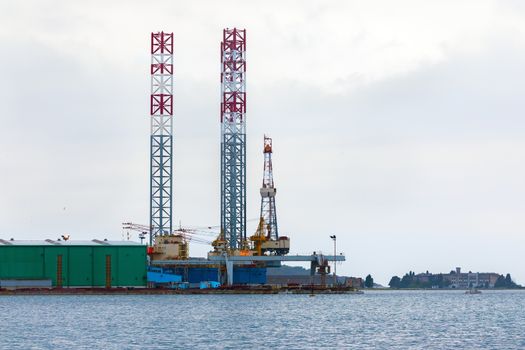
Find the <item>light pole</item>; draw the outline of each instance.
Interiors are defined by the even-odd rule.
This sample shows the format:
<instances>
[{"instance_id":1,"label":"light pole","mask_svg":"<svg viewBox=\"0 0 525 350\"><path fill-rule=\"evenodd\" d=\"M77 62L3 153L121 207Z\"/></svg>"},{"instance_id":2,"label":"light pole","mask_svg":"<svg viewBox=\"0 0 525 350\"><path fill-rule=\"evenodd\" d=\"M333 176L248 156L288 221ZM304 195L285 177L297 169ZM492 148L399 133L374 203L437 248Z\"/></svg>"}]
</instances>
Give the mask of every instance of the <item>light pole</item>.
<instances>
[{"instance_id":1,"label":"light pole","mask_svg":"<svg viewBox=\"0 0 525 350\"><path fill-rule=\"evenodd\" d=\"M333 240L334 244L334 271L333 275L334 279L334 288L337 284L336 266L336 235L332 235L329 237Z\"/></svg>"},{"instance_id":2,"label":"light pole","mask_svg":"<svg viewBox=\"0 0 525 350\"><path fill-rule=\"evenodd\" d=\"M144 240L145 239L147 234L149 233L147 232L141 232L139 235L139 236L141 243L142 245Z\"/></svg>"}]
</instances>

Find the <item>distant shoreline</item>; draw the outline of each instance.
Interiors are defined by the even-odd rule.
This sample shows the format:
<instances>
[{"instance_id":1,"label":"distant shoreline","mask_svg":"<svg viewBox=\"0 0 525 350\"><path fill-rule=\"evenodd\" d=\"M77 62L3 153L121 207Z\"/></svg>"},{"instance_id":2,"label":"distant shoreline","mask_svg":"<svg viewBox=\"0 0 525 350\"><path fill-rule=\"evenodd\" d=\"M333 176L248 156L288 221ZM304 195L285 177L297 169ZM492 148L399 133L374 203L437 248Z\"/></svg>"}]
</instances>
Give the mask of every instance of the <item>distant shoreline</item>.
<instances>
[{"instance_id":1,"label":"distant shoreline","mask_svg":"<svg viewBox=\"0 0 525 350\"><path fill-rule=\"evenodd\" d=\"M385 287L383 288L365 288L360 290L367 291L467 291L471 288L389 288ZM477 288L478 290L483 291L506 291L521 290L525 290L525 287L518 288Z\"/></svg>"}]
</instances>

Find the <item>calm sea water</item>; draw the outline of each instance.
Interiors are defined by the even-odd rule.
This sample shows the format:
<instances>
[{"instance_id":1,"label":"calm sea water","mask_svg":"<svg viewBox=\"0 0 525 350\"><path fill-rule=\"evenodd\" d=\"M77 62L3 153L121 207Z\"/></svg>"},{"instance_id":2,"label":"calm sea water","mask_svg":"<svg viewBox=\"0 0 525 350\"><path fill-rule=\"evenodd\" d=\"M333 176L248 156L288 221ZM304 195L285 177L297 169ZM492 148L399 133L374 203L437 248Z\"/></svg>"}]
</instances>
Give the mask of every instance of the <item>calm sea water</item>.
<instances>
[{"instance_id":1,"label":"calm sea water","mask_svg":"<svg viewBox=\"0 0 525 350\"><path fill-rule=\"evenodd\" d=\"M319 295L312 297L305 295L181 295L157 296L0 296L0 348L5 349L256 349L262 348L287 349L333 348L341 349L525 349L525 291L485 291L479 295L466 295L460 291L377 291L359 295Z\"/></svg>"}]
</instances>

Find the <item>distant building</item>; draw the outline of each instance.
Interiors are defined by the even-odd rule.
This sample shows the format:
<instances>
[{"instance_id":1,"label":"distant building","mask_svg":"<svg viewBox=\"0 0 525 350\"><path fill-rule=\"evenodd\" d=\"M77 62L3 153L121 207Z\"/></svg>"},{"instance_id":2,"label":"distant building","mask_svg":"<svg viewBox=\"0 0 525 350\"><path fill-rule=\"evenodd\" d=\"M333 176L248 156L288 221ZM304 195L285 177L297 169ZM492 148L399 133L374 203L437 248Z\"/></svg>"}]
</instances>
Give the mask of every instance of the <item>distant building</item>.
<instances>
[{"instance_id":1,"label":"distant building","mask_svg":"<svg viewBox=\"0 0 525 350\"><path fill-rule=\"evenodd\" d=\"M322 280L321 276L317 274L313 276L307 275L273 275L267 274L267 282L268 284L284 286L291 285L309 285L311 284L318 285L322 284ZM363 288L363 278L353 277L337 276L337 282L338 284L356 288ZM327 275L325 278L325 283L329 285L333 284L333 275Z\"/></svg>"},{"instance_id":2,"label":"distant building","mask_svg":"<svg viewBox=\"0 0 525 350\"><path fill-rule=\"evenodd\" d=\"M311 275L269 275L268 273L267 278L267 284L286 286L287 285L295 285L295 284L299 285L320 284L321 282L319 275L309 276Z\"/></svg>"},{"instance_id":3,"label":"distant building","mask_svg":"<svg viewBox=\"0 0 525 350\"><path fill-rule=\"evenodd\" d=\"M458 288L462 289L475 287L486 288L493 288L500 274L494 273L480 273L478 272L474 273L469 271L468 273L462 273L460 267L456 267L455 273L450 273L442 276L447 279L451 282L451 288Z\"/></svg>"},{"instance_id":4,"label":"distant building","mask_svg":"<svg viewBox=\"0 0 525 350\"><path fill-rule=\"evenodd\" d=\"M311 275L311 270L298 266L294 266L282 265L281 267L271 268L267 268L267 283L273 285L287 286L290 285L319 285L323 284L323 279L321 275L317 274ZM337 284L357 288L363 288L364 284L363 278L357 277L337 276L337 277ZM324 279L324 283L331 286L334 282L333 274L327 274Z\"/></svg>"},{"instance_id":5,"label":"distant building","mask_svg":"<svg viewBox=\"0 0 525 350\"><path fill-rule=\"evenodd\" d=\"M493 288L500 274L489 272L478 272L474 273L470 271L468 273L462 272L460 267L456 267L456 270L446 274L433 274L428 272L415 275L415 279L421 284L429 284L437 287L438 276L442 278L442 282L445 282L445 286L449 288L465 289L470 288Z\"/></svg>"},{"instance_id":6,"label":"distant building","mask_svg":"<svg viewBox=\"0 0 525 350\"><path fill-rule=\"evenodd\" d=\"M345 280L345 285L349 287L358 288L363 288L364 284L364 282L362 278L358 277L346 277Z\"/></svg>"}]
</instances>

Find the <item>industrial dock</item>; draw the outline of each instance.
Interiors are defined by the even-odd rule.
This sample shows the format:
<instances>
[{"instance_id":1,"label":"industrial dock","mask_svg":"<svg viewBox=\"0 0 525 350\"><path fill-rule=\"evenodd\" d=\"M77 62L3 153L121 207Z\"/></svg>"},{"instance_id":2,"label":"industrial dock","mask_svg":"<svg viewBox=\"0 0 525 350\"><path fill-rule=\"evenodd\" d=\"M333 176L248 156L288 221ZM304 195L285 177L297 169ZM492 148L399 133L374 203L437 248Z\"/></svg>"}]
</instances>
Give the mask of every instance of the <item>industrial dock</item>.
<instances>
[{"instance_id":1,"label":"industrial dock","mask_svg":"<svg viewBox=\"0 0 525 350\"><path fill-rule=\"evenodd\" d=\"M224 294L252 293L257 294L354 293L353 288L332 283L326 278L333 272L335 281L335 263L345 261L345 255L336 251L336 235L330 236L335 244L333 256L314 253L290 256L291 238L280 233L277 221L276 198L277 190L274 183L272 158L273 150L272 137L261 135L264 160L262 182L259 193L260 213L254 234L247 234L246 195L246 29L224 29L222 34L220 63L221 67L220 140L221 159L220 176L221 191L220 222L213 240L208 241L198 229L173 227L173 200L174 136L174 33L152 32L150 45L151 63L149 68L151 85L149 116L151 122L150 145L150 196L148 224L124 223L122 229L138 231L142 242L99 240L75 241L64 235L59 238L30 241L0 238L0 294L199 294L205 293ZM309 263L311 276L321 275L321 283L304 285L267 285L267 269L276 268L287 262ZM210 244L210 251L206 257L190 257L190 242Z\"/></svg>"}]
</instances>

